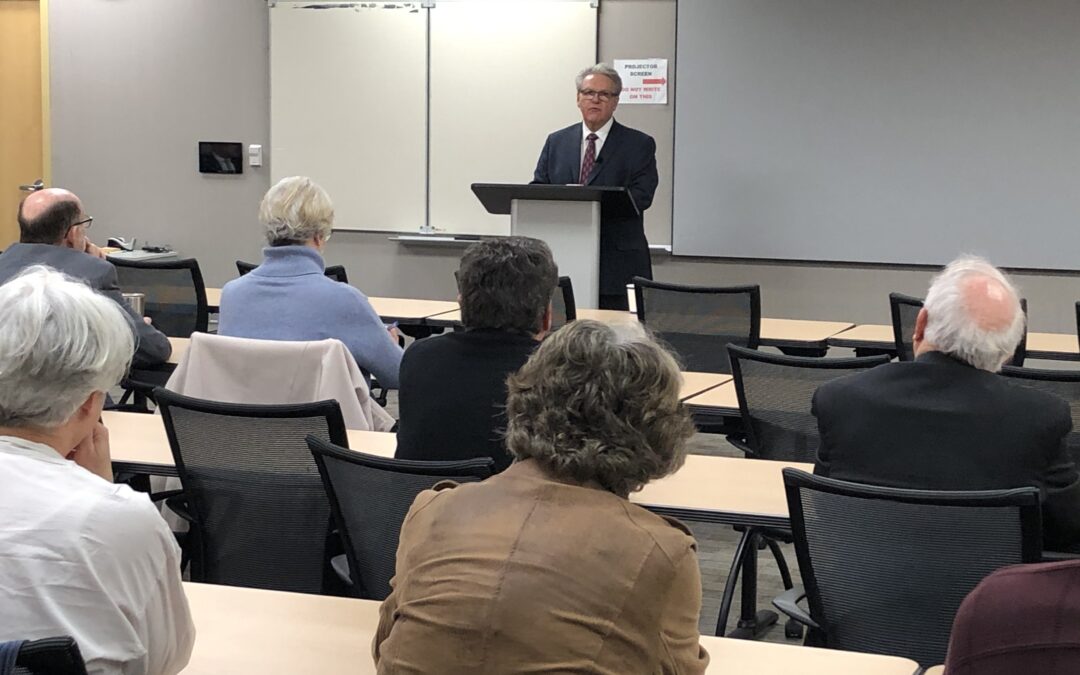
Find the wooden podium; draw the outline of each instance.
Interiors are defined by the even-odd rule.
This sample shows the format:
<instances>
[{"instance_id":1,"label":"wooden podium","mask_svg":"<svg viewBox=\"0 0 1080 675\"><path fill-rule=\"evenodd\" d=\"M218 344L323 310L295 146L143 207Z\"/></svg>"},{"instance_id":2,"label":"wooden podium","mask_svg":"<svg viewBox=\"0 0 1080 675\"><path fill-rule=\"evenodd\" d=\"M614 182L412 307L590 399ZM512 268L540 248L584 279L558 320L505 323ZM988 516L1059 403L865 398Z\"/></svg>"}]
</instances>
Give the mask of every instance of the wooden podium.
<instances>
[{"instance_id":1,"label":"wooden podium","mask_svg":"<svg viewBox=\"0 0 1080 675\"><path fill-rule=\"evenodd\" d=\"M578 307L597 308L599 292L599 269L600 229L602 216L636 216L639 212L629 192L623 187L535 184L505 184L473 183L472 190L489 213L511 215L511 234L544 240L552 250L560 275L571 277L575 290L575 300Z\"/></svg>"}]
</instances>

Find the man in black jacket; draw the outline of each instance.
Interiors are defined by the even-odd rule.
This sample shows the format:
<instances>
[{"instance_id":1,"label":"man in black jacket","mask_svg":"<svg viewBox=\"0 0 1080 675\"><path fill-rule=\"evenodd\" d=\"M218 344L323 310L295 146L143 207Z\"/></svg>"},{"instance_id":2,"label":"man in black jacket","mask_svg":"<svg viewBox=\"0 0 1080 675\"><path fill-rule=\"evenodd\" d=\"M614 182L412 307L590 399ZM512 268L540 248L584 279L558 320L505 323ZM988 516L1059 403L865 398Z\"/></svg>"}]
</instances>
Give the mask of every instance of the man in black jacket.
<instances>
[{"instance_id":1,"label":"man in black jacket","mask_svg":"<svg viewBox=\"0 0 1080 675\"><path fill-rule=\"evenodd\" d=\"M1035 486L1042 491L1045 548L1060 549L1080 545L1080 477L1067 451L1066 438L1072 427L1069 405L1056 396L1017 385L995 373L1011 357L1024 331L1024 317L1015 288L1003 274L984 260L965 256L949 264L931 286L914 331L915 361L892 363L825 384L816 391L813 406L822 440L814 473L843 480L903 488L945 490L983 490Z\"/></svg>"},{"instance_id":2,"label":"man in black jacket","mask_svg":"<svg viewBox=\"0 0 1080 675\"><path fill-rule=\"evenodd\" d=\"M462 322L467 330L420 340L412 344L401 359L400 376L398 444L396 458L424 460L454 460L488 456L495 460L495 471L501 471L512 463L501 436L505 428L506 378L524 364L551 326L551 297L559 280L550 249L544 242L524 236L482 241L469 247L461 260L458 278Z\"/></svg>"},{"instance_id":3,"label":"man in black jacket","mask_svg":"<svg viewBox=\"0 0 1080 675\"><path fill-rule=\"evenodd\" d=\"M131 316L137 344L132 366L147 367L163 364L171 355L171 345L166 337L141 317L136 316L122 297L115 268L85 235L93 219L85 214L81 201L70 191L58 188L48 188L31 194L22 201L19 210L20 242L9 247L0 256L0 285L32 265L44 265L83 281L95 290L115 301Z\"/></svg>"}]
</instances>

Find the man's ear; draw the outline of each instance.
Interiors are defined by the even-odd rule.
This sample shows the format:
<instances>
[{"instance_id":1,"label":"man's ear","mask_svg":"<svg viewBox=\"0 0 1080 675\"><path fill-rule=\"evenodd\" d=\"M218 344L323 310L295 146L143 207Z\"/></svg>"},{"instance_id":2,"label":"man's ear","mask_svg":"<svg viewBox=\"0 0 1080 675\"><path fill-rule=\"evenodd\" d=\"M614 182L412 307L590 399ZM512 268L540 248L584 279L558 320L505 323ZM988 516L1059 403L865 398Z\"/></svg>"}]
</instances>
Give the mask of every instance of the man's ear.
<instances>
[{"instance_id":1,"label":"man's ear","mask_svg":"<svg viewBox=\"0 0 1080 675\"><path fill-rule=\"evenodd\" d=\"M542 319L542 333L546 333L551 330L553 319L553 307L551 302L549 302L546 307Z\"/></svg>"},{"instance_id":2,"label":"man's ear","mask_svg":"<svg viewBox=\"0 0 1080 675\"><path fill-rule=\"evenodd\" d=\"M927 311L925 307L920 309L917 317L913 337L913 341L916 343L922 342L925 338L925 333L928 317Z\"/></svg>"},{"instance_id":3,"label":"man's ear","mask_svg":"<svg viewBox=\"0 0 1080 675\"><path fill-rule=\"evenodd\" d=\"M64 247L75 249L77 248L76 244L78 243L78 229L75 225L68 228L60 242L60 244Z\"/></svg>"},{"instance_id":4,"label":"man's ear","mask_svg":"<svg viewBox=\"0 0 1080 675\"><path fill-rule=\"evenodd\" d=\"M83 403L79 405L73 417L77 421L81 422L85 421L88 417L92 417L96 421L100 415L99 410L99 404L98 397L104 397L105 393L96 391L91 393ZM105 402L101 401L102 406Z\"/></svg>"}]
</instances>

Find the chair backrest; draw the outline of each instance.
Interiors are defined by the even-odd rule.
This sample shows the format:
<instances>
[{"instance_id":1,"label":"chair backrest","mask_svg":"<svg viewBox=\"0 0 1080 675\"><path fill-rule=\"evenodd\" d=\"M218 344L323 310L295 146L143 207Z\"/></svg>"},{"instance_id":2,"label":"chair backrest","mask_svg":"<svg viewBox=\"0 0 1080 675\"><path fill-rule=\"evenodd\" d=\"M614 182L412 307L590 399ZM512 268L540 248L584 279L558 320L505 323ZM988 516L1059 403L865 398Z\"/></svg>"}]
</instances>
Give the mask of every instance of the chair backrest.
<instances>
[{"instance_id":1,"label":"chair backrest","mask_svg":"<svg viewBox=\"0 0 1080 675\"><path fill-rule=\"evenodd\" d=\"M728 349L747 443L755 457L764 459L805 462L815 462L820 441L816 419L810 410L814 393L821 384L846 375L887 363L890 359L886 355L858 358L832 358L800 357L766 353L729 344Z\"/></svg>"},{"instance_id":2,"label":"chair backrest","mask_svg":"<svg viewBox=\"0 0 1080 675\"><path fill-rule=\"evenodd\" d=\"M558 285L552 295L552 330L556 329L571 321L576 320L576 305L571 278L567 276L559 276Z\"/></svg>"},{"instance_id":3,"label":"chair backrest","mask_svg":"<svg viewBox=\"0 0 1080 675\"><path fill-rule=\"evenodd\" d=\"M324 275L342 283L348 283L347 273L343 265L333 265L325 267ZM251 263L239 260L235 261L239 276L243 276L258 267L258 264Z\"/></svg>"},{"instance_id":4,"label":"chair backrest","mask_svg":"<svg viewBox=\"0 0 1080 675\"><path fill-rule=\"evenodd\" d=\"M1058 370L1021 368L1007 365L1002 368L1001 375L1009 378L1017 384L1057 395L1066 401L1069 405L1073 423L1073 428L1067 438L1068 447L1074 462L1080 465L1080 370Z\"/></svg>"},{"instance_id":5,"label":"chair backrest","mask_svg":"<svg viewBox=\"0 0 1080 675\"><path fill-rule=\"evenodd\" d=\"M635 276L634 281L638 318L678 354L686 370L719 373L731 373L726 345L731 344L756 349L760 340L761 307L759 286L713 287L701 287L657 282Z\"/></svg>"},{"instance_id":6,"label":"chair backrest","mask_svg":"<svg viewBox=\"0 0 1080 675\"><path fill-rule=\"evenodd\" d=\"M367 599L382 600L390 593L389 583L395 572L395 561L401 527L410 507L418 494L444 480L452 480L460 483L483 480L493 473L493 460L487 457L458 461L420 461L382 458L338 447L314 436L309 436L307 441L319 469L338 529L344 541L351 577L358 595Z\"/></svg>"},{"instance_id":7,"label":"chair backrest","mask_svg":"<svg viewBox=\"0 0 1080 675\"><path fill-rule=\"evenodd\" d=\"M955 492L908 490L856 484L815 476L793 469L782 470L795 546L811 617L821 627L810 632L806 644L844 650L894 655L912 659L926 667L944 662L953 618L963 598L986 576L1002 566L1038 561L1041 554L1041 526L1038 491L1035 487L981 492Z\"/></svg>"},{"instance_id":8,"label":"chair backrest","mask_svg":"<svg viewBox=\"0 0 1080 675\"><path fill-rule=\"evenodd\" d=\"M896 352L900 361L914 361L913 344L913 337L917 317L923 305L922 299L894 292L889 294L890 307Z\"/></svg>"},{"instance_id":9,"label":"chair backrest","mask_svg":"<svg viewBox=\"0 0 1080 675\"><path fill-rule=\"evenodd\" d=\"M340 409L335 401L288 405L253 405L220 403L190 398L159 388L154 394L163 418L174 458L194 522L193 530L198 542L192 562L192 581L318 594L323 588L331 510L305 439L310 435L347 446L347 437Z\"/></svg>"},{"instance_id":10,"label":"chair backrest","mask_svg":"<svg viewBox=\"0 0 1080 675\"><path fill-rule=\"evenodd\" d=\"M204 282L198 263L195 259L135 261L109 259L116 267L119 285L123 292L136 292L145 294L144 314L150 317L155 327L169 337L189 337L194 332L206 332L208 325L208 307Z\"/></svg>"},{"instance_id":11,"label":"chair backrest","mask_svg":"<svg viewBox=\"0 0 1080 675\"><path fill-rule=\"evenodd\" d=\"M23 642L16 658L14 675L87 675L85 664L77 643L71 636L59 636Z\"/></svg>"},{"instance_id":12,"label":"chair backrest","mask_svg":"<svg viewBox=\"0 0 1080 675\"><path fill-rule=\"evenodd\" d=\"M924 303L923 299L896 293L890 293L889 297L896 353L900 361L914 361L913 346L913 336L917 317ZM1027 331L1025 322L1025 330L1009 364L1018 367L1022 366L1026 358L1026 345ZM1026 319L1027 311L1027 305L1026 298L1021 298L1020 303Z\"/></svg>"}]
</instances>

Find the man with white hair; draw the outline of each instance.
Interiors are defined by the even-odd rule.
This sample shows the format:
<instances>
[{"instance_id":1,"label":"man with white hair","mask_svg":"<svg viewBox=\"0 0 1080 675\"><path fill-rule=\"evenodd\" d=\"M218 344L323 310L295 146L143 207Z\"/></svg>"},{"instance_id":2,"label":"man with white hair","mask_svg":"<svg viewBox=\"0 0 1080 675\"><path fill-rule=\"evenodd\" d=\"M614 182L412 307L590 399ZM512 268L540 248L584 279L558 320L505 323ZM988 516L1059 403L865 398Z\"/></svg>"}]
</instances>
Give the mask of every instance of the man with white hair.
<instances>
[{"instance_id":1,"label":"man with white hair","mask_svg":"<svg viewBox=\"0 0 1080 675\"><path fill-rule=\"evenodd\" d=\"M117 384L129 367L135 345L129 319L117 304L83 285L43 266L35 266L0 287L0 455L0 642L70 635L77 641L90 673L174 674L187 664L195 636L181 581L180 553L171 532L147 496L113 483L108 433L100 418L106 391Z\"/></svg>"},{"instance_id":2,"label":"man with white hair","mask_svg":"<svg viewBox=\"0 0 1080 675\"><path fill-rule=\"evenodd\" d=\"M1056 396L1016 385L996 374L1014 352L1024 331L1024 317L1016 289L1003 273L981 258L966 256L953 261L934 280L915 324L914 361L891 363L820 386L812 401L821 437L815 473L844 480L903 488L945 490L983 490L1035 486L1042 491L1045 547L1058 550L1080 545L1080 477L1067 451L1066 438L1072 427L1069 405Z\"/></svg>"},{"instance_id":3,"label":"man with white hair","mask_svg":"<svg viewBox=\"0 0 1080 675\"><path fill-rule=\"evenodd\" d=\"M171 346L166 336L140 317L135 317L122 297L115 268L87 237L86 232L95 220L86 214L80 199L72 192L59 188L48 188L31 193L20 204L18 214L21 241L10 246L0 256L0 285L31 265L45 265L81 280L114 301L138 321L131 322L137 338L136 349L133 361L136 367L148 367L163 364L171 354Z\"/></svg>"}]
</instances>

